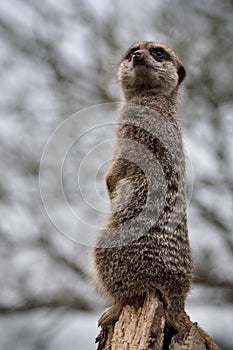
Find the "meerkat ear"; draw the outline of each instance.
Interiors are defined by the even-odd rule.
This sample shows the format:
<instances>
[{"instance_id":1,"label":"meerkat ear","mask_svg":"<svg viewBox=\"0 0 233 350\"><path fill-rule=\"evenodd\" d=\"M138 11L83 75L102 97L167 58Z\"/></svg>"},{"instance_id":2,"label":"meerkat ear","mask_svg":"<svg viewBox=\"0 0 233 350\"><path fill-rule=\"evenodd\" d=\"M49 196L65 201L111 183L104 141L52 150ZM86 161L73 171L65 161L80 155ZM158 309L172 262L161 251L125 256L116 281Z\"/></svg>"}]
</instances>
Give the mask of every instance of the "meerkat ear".
<instances>
[{"instance_id":1,"label":"meerkat ear","mask_svg":"<svg viewBox=\"0 0 233 350\"><path fill-rule=\"evenodd\" d=\"M186 75L186 72L184 66L181 64L179 64L177 71L178 77L179 75L178 85L183 81Z\"/></svg>"}]
</instances>

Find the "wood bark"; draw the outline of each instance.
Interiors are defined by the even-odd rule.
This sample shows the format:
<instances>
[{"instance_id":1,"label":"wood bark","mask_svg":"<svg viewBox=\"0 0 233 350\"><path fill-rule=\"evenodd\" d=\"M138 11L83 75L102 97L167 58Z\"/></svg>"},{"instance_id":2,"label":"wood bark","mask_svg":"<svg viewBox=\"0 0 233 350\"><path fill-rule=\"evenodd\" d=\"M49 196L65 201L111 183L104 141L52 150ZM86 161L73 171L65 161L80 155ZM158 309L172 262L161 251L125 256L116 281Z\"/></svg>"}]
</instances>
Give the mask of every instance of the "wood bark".
<instances>
[{"instance_id":1,"label":"wood bark","mask_svg":"<svg viewBox=\"0 0 233 350\"><path fill-rule=\"evenodd\" d=\"M102 328L96 340L98 344L97 350L207 350L195 323L186 334L175 334L174 330L169 330L165 322L164 307L157 294L152 294L147 296L142 306L138 307L137 309L133 306L127 305L123 308L118 321L113 325Z\"/></svg>"}]
</instances>

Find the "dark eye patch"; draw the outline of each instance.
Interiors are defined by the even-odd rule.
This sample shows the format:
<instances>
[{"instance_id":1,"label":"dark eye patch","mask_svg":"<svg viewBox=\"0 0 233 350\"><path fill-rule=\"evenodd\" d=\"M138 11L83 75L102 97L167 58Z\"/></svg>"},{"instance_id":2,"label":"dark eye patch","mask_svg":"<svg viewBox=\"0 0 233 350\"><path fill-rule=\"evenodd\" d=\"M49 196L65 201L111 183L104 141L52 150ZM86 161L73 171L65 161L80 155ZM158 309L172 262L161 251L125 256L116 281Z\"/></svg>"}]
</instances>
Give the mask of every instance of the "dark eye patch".
<instances>
[{"instance_id":1,"label":"dark eye patch","mask_svg":"<svg viewBox=\"0 0 233 350\"><path fill-rule=\"evenodd\" d=\"M131 54L132 54L137 51L141 49L139 47L135 47L130 50Z\"/></svg>"},{"instance_id":2,"label":"dark eye patch","mask_svg":"<svg viewBox=\"0 0 233 350\"><path fill-rule=\"evenodd\" d=\"M168 53L161 47L155 47L157 48L152 48L151 47L150 52L152 56L152 57L159 61L166 60L168 60L170 57Z\"/></svg>"},{"instance_id":3,"label":"dark eye patch","mask_svg":"<svg viewBox=\"0 0 233 350\"><path fill-rule=\"evenodd\" d=\"M130 48L126 53L123 58L123 60L126 59L131 59L133 53L141 48L137 47L133 47L135 48Z\"/></svg>"}]
</instances>

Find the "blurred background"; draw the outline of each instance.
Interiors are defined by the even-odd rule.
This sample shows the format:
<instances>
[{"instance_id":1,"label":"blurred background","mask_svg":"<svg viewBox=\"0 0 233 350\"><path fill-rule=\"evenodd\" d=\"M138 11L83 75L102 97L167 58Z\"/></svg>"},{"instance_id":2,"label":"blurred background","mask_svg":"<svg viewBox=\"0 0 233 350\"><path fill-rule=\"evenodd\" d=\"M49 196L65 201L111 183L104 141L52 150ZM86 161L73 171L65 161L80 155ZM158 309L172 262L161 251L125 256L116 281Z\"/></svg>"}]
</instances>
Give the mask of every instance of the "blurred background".
<instances>
[{"instance_id":1,"label":"blurred background","mask_svg":"<svg viewBox=\"0 0 233 350\"><path fill-rule=\"evenodd\" d=\"M50 136L56 128L71 115L92 105L120 101L120 91L117 81L117 66L122 54L133 41L142 40L165 42L179 53L187 69L187 76L180 100L180 113L188 159L188 192L192 194L188 212L190 237L196 268L196 278L187 302L187 310L193 321L197 321L218 343L222 350L233 349L233 275L232 196L233 187L232 170L233 127L232 68L233 2L229 0L164 1L160 0L131 1L83 0L13 0L9 2L1 0L0 5L0 69L1 73L0 116L0 242L0 349L5 350L58 350L97 349L94 340L98 333L96 322L105 305L104 300L99 297L91 283L90 250L101 218L96 210L87 205L79 193L77 172L81 161L89 149L105 139L114 129L101 128L89 134L69 152L69 161L64 171L64 186L69 202L89 226L85 229L77 224L78 237L67 237L59 232L46 213L40 196L39 181L40 162L43 150ZM93 194L91 183L93 162L87 162L81 179L87 197L98 203L98 198L102 197L103 208L108 206L103 177L104 167L100 169L96 178L97 196ZM53 186L53 208L60 220L65 220L64 210L56 195L56 186ZM79 133L86 130L84 113L73 131ZM106 115L97 108L96 117L99 124L106 123ZM98 164L104 164L105 155L103 151L98 153ZM48 176L48 189L53 185L53 178ZM47 163L48 174L53 174ZM61 137L59 146L65 141ZM111 121L116 119L112 112Z\"/></svg>"}]
</instances>

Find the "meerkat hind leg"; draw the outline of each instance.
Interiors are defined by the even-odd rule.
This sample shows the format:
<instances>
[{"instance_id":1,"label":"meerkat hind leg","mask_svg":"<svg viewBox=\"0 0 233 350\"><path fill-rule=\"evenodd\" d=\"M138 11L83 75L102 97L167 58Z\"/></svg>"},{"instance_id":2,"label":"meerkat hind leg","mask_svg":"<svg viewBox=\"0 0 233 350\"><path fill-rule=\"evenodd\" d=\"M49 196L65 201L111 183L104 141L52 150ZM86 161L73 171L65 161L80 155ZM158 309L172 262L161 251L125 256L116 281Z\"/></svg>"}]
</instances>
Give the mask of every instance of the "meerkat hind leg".
<instances>
[{"instance_id":1,"label":"meerkat hind leg","mask_svg":"<svg viewBox=\"0 0 233 350\"><path fill-rule=\"evenodd\" d=\"M119 303L116 303L106 309L98 321L98 326L106 326L116 323L119 318L123 305Z\"/></svg>"}]
</instances>

